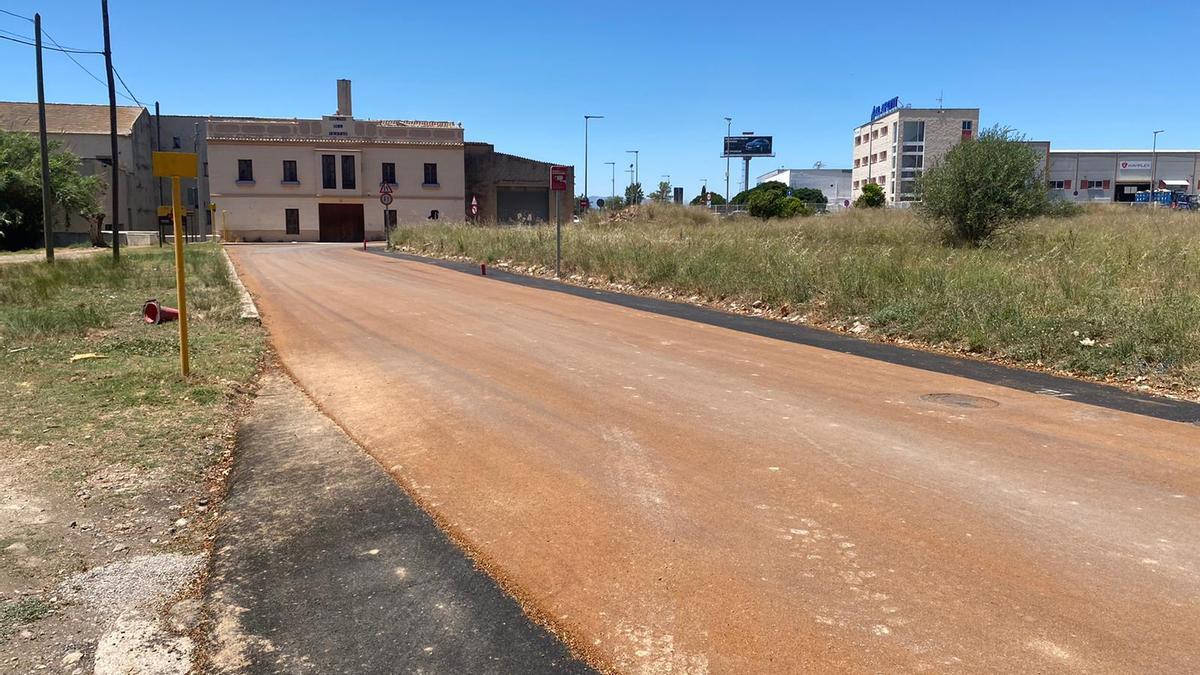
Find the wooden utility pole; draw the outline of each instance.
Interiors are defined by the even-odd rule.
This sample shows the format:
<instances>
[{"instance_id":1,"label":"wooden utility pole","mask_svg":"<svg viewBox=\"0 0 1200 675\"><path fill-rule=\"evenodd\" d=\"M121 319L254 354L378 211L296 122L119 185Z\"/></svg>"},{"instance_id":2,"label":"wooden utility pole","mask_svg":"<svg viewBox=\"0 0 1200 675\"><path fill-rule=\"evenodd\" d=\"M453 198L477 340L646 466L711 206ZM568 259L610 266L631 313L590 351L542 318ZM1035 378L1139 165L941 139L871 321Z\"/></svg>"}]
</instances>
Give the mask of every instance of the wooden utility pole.
<instances>
[{"instance_id":1,"label":"wooden utility pole","mask_svg":"<svg viewBox=\"0 0 1200 675\"><path fill-rule=\"evenodd\" d=\"M111 160L112 164L111 182L113 257L114 263L119 261L120 249L119 236L120 232L119 193L119 158L116 98L109 23L108 4L107 0L101 0L104 46L109 100Z\"/></svg>"},{"instance_id":2,"label":"wooden utility pole","mask_svg":"<svg viewBox=\"0 0 1200 675\"><path fill-rule=\"evenodd\" d=\"M54 263L54 253L50 175L48 156L48 144L43 72L41 19L40 14L35 13L34 18L39 129L41 172L42 206L45 250L46 260L50 263Z\"/></svg>"}]
</instances>

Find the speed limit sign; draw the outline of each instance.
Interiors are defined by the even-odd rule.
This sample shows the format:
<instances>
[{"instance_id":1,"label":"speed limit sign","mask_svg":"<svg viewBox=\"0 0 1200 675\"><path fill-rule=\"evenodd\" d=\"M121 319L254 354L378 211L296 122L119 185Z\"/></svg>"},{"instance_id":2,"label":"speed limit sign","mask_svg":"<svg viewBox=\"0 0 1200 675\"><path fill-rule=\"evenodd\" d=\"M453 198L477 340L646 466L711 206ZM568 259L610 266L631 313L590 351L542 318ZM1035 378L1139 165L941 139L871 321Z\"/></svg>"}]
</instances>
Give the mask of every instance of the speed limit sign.
<instances>
[{"instance_id":1,"label":"speed limit sign","mask_svg":"<svg viewBox=\"0 0 1200 675\"><path fill-rule=\"evenodd\" d=\"M380 195L380 201L382 205L386 206L390 205L393 201L393 197L390 193L385 193Z\"/></svg>"}]
</instances>

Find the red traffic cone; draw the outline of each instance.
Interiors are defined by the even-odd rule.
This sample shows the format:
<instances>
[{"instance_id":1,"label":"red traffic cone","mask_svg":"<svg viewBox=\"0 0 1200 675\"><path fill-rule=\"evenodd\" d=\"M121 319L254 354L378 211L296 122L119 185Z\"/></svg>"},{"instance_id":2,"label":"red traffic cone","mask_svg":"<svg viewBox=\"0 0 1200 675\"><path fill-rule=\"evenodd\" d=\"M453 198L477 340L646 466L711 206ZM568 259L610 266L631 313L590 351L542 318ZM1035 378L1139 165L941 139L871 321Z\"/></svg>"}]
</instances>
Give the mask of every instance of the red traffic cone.
<instances>
[{"instance_id":1,"label":"red traffic cone","mask_svg":"<svg viewBox=\"0 0 1200 675\"><path fill-rule=\"evenodd\" d=\"M179 313L177 309L160 305L156 299L151 299L144 304L142 316L145 323L157 325L161 323L173 321L178 319Z\"/></svg>"}]
</instances>

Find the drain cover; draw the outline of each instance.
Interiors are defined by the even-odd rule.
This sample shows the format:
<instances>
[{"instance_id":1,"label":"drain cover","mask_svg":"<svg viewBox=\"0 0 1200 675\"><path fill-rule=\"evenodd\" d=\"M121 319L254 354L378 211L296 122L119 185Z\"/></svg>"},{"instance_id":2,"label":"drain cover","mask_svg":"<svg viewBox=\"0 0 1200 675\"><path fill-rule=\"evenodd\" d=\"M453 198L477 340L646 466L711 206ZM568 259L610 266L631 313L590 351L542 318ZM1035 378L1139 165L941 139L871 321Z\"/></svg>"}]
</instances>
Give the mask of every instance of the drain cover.
<instances>
[{"instance_id":1,"label":"drain cover","mask_svg":"<svg viewBox=\"0 0 1200 675\"><path fill-rule=\"evenodd\" d=\"M921 400L946 406L964 408L974 408L978 409L987 408L993 408L999 405L997 401L991 399L969 395L949 393L932 393L921 396Z\"/></svg>"}]
</instances>

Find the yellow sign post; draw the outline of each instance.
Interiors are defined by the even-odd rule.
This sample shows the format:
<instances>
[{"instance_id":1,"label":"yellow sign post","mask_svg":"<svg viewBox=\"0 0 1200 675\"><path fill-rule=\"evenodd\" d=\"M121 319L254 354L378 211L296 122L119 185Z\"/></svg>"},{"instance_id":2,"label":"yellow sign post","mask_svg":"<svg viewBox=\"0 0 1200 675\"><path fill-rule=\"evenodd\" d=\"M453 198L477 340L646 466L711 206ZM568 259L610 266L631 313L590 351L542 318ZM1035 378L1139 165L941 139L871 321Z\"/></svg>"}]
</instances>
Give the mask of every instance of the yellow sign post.
<instances>
[{"instance_id":1,"label":"yellow sign post","mask_svg":"<svg viewBox=\"0 0 1200 675\"><path fill-rule=\"evenodd\" d=\"M197 178L198 161L196 153L164 152L153 152L153 176L158 177L170 177L172 184L172 201L171 212L172 216L179 317L179 323L181 370L184 377L189 376L188 318L186 298L184 256L182 226L180 184L180 177Z\"/></svg>"}]
</instances>

